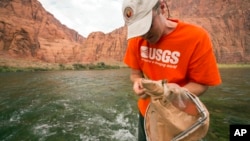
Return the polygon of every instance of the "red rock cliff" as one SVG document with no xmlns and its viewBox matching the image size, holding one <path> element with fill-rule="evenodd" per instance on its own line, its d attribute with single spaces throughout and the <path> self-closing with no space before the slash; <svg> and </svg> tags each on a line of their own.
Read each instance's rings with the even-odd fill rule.
<svg viewBox="0 0 250 141">
<path fill-rule="evenodd" d="M 80 60 L 75 53 L 81 48 L 80 45 L 84 43 L 85 38 L 80 35 L 75 31 L 66 27 L 66 26 L 61 24 L 53 15 L 45 11 L 41 4 L 36 0 L 1 0 L 0 3 L 0 55 L 8 55 L 13 57 L 30 58 L 35 58 L 40 59 L 47 62 L 60 62 L 64 63 L 73 60 Z M 79 51 L 78 54 L 81 52 Z"/>
<path fill-rule="evenodd" d="M 240 63 L 250 62 L 250 0 L 183 0 L 179 1 L 173 0 L 167 0 L 167 1 L 171 15 L 175 18 L 176 17 L 184 21 L 196 24 L 201 26 L 207 30 L 210 33 L 216 57 L 219 63 Z"/>
<path fill-rule="evenodd" d="M 120 27 L 122 28 L 117 29 L 110 33 L 106 34 L 105 34 L 101 32 L 94 32 L 89 35 L 84 44 L 84 50 L 85 50 L 87 54 L 84 56 L 88 58 L 83 59 L 92 62 L 106 62 L 112 64 L 116 62 L 121 62 L 123 61 L 123 57 L 126 50 L 126 31 L 124 27 Z"/>
<path fill-rule="evenodd" d="M 121 62 L 126 49 L 126 28 L 124 27 L 119 28 L 107 34 L 100 32 L 92 32 L 86 39 L 73 30 L 68 28 L 62 24 L 43 8 L 41 4 L 36 0 L 0 0 L 0 58 L 4 55 L 15 56 L 25 58 L 35 58 L 47 62 L 63 63 L 76 62 L 80 63 L 101 62 L 111 63 Z M 220 63 L 239 63 L 250 62 L 250 4 L 249 0 L 209 0 L 187 0 L 183 1 L 167 0 L 171 16 L 171 18 L 175 18 L 202 26 L 204 28 L 210 33 L 217 60 Z"/>
</svg>

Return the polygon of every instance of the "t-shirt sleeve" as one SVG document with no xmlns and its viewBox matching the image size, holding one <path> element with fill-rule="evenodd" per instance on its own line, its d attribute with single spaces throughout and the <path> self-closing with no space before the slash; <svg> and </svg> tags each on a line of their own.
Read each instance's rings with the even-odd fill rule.
<svg viewBox="0 0 250 141">
<path fill-rule="evenodd" d="M 188 77 L 190 81 L 206 85 L 212 86 L 217 85 L 221 83 L 221 80 L 215 56 L 213 52 L 213 50 L 210 39 L 207 32 L 203 32 L 205 33 L 203 34 L 199 37 L 200 39 L 196 46 L 196 47 L 192 55 L 191 60 L 188 67 L 189 71 L 188 72 Z"/>
<path fill-rule="evenodd" d="M 140 69 L 140 67 L 138 63 L 139 61 L 138 62 L 139 57 L 138 52 L 139 54 L 138 49 L 139 47 L 137 46 L 136 41 L 135 39 L 132 39 L 128 40 L 128 43 L 126 51 L 124 58 L 124 63 L 130 67 L 131 68 L 136 69 Z"/>
</svg>

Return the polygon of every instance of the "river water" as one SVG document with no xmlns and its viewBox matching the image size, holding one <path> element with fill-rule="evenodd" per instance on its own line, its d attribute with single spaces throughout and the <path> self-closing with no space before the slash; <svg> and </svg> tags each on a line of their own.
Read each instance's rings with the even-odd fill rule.
<svg viewBox="0 0 250 141">
<path fill-rule="evenodd" d="M 119 70 L 79 71 L 62 71 L 40 72 L 0 73 L 0 141 L 7 141 L 25 140 L 33 141 L 136 141 L 137 137 L 137 113 L 136 98 L 133 94 L 132 89 L 132 85 L 129 79 L 129 69 L 117 69 Z M 239 69 L 220 69 L 223 80 L 223 84 L 217 87 L 210 89 L 201 99 L 207 107 L 210 112 L 210 128 L 205 140 L 212 141 L 225 141 L 229 140 L 229 124 L 250 124 L 250 69 L 241 68 Z"/>
</svg>

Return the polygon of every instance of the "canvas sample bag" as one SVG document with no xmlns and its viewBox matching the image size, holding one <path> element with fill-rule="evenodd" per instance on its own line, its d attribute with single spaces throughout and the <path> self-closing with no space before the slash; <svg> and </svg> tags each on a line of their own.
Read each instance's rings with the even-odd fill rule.
<svg viewBox="0 0 250 141">
<path fill-rule="evenodd" d="M 209 113 L 204 104 L 200 101 L 198 97 L 185 90 L 180 87 L 168 87 L 164 81 L 155 81 L 146 79 L 142 79 L 142 84 L 145 89 L 146 94 L 147 94 L 151 97 L 151 101 L 147 109 L 145 116 L 145 132 L 147 136 L 147 141 L 197 141 L 203 138 L 206 134 L 208 130 L 209 126 Z"/>
</svg>

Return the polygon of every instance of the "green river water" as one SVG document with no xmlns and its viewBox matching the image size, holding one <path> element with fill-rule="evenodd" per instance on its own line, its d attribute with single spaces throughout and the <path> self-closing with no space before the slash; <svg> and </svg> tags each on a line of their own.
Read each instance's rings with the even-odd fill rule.
<svg viewBox="0 0 250 141">
<path fill-rule="evenodd" d="M 117 70 L 85 71 L 62 71 L 38 72 L 0 73 L 0 140 L 3 141 L 95 141 L 136 141 L 137 137 L 137 113 L 136 98 L 133 94 L 132 89 L 132 85 L 129 79 L 129 69 L 119 69 Z M 229 124 L 250 124 L 250 69 L 246 68 L 220 69 L 223 81 L 223 84 L 217 87 L 211 88 L 200 98 L 207 107 L 210 113 L 210 128 L 205 140 L 210 141 L 229 141 Z"/>
</svg>

